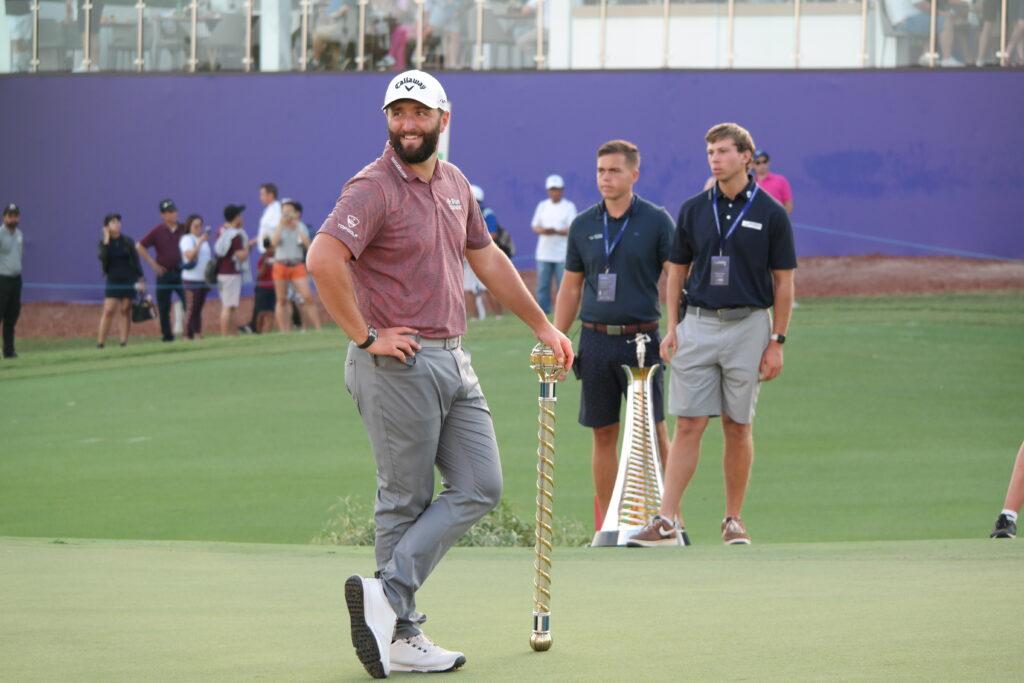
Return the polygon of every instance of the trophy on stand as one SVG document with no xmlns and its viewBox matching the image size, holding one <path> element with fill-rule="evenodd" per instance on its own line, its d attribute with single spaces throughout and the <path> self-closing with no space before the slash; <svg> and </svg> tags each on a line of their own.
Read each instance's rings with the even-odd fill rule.
<svg viewBox="0 0 1024 683">
<path fill-rule="evenodd" d="M 659 363 L 645 368 L 646 346 L 651 340 L 647 334 L 638 333 L 633 341 L 637 348 L 637 367 L 622 366 L 629 381 L 625 427 L 615 487 L 601 527 L 592 540 L 591 547 L 619 547 L 626 546 L 630 536 L 644 527 L 659 510 L 664 488 L 653 409 L 652 385 L 655 374 L 661 369 Z"/>
</svg>

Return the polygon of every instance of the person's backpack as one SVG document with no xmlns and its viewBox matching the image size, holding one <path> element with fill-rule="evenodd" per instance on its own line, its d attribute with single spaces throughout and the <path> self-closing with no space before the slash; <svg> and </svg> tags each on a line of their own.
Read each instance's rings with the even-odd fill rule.
<svg viewBox="0 0 1024 683">
<path fill-rule="evenodd" d="M 515 245 L 509 232 L 499 225 L 494 235 L 494 240 L 499 249 L 510 259 L 514 258 L 515 252 Z"/>
<path fill-rule="evenodd" d="M 218 266 L 219 258 L 210 258 L 205 267 L 204 278 L 208 284 L 215 284 L 217 281 Z"/>
</svg>

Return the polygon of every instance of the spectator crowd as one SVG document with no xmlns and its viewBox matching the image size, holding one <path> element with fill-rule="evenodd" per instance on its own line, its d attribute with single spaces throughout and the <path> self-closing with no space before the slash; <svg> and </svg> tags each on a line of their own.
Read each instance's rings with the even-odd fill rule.
<svg viewBox="0 0 1024 683">
<path fill-rule="evenodd" d="M 122 230 L 122 215 L 113 211 L 104 217 L 98 255 L 105 282 L 104 300 L 97 336 L 97 348 L 105 348 L 110 329 L 116 321 L 119 346 L 127 345 L 132 322 L 148 319 L 155 308 L 163 342 L 175 341 L 174 304 L 181 302 L 180 333 L 187 340 L 203 339 L 203 313 L 210 290 L 216 288 L 220 306 L 218 331 L 222 336 L 299 329 L 320 329 L 320 318 L 304 262 L 310 242 L 310 230 L 302 220 L 302 204 L 294 199 L 280 199 L 278 188 L 272 182 L 260 185 L 259 196 L 263 209 L 255 236 L 250 237 L 245 228 L 245 204 L 226 204 L 219 227 L 212 229 L 201 214 L 191 213 L 181 223 L 177 204 L 169 197 L 159 202 L 160 221 L 136 242 Z M 254 302 L 251 319 L 238 320 L 243 285 L 254 284 Z M 143 264 L 156 275 L 155 300 L 148 293 Z M 17 207 L 10 204 L 4 216 L 21 217 Z M 11 245 L 21 235 L 8 229 Z M 13 327 L 11 323 L 11 347 L 13 355 Z M 251 262 L 255 261 L 256 281 Z"/>
</svg>

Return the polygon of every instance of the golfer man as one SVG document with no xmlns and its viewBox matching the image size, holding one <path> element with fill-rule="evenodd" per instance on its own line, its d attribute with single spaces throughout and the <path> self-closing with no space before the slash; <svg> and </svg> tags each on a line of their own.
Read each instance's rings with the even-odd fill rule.
<svg viewBox="0 0 1024 683">
<path fill-rule="evenodd" d="M 710 128 L 706 136 L 708 161 L 716 183 L 708 190 L 686 201 L 681 207 L 668 272 L 666 302 L 669 327 L 660 347 L 663 360 L 670 362 L 669 413 L 677 416 L 677 427 L 670 447 L 662 507 L 651 523 L 632 538 L 630 545 L 673 545 L 682 528 L 671 521 L 698 463 L 701 439 L 710 417 L 721 416 L 724 435 L 725 515 L 721 529 L 725 544 L 750 544 L 750 538 L 740 517 L 753 459 L 752 421 L 760 383 L 778 377 L 783 367 L 783 345 L 792 310 L 796 261 L 792 231 L 786 209 L 758 186 L 747 172 L 755 147 L 749 131 L 734 123 L 723 123 Z M 687 307 L 683 322 L 679 324 L 679 303 L 685 281 Z"/>
<path fill-rule="evenodd" d="M 539 340 L 551 346 L 563 367 L 572 363 L 571 342 L 550 324 L 511 264 L 491 239 L 466 177 L 453 165 L 437 158 L 437 140 L 449 123 L 449 103 L 440 82 L 422 71 L 408 71 L 393 78 L 387 89 L 383 105 L 389 140 L 382 155 L 348 181 L 308 252 L 307 262 L 327 311 L 350 338 L 344 380 L 356 403 L 369 436 L 377 466 L 376 529 L 377 578 L 350 577 L 345 586 L 354 646 L 361 662 L 374 678 L 387 677 L 391 671 L 444 672 L 464 665 L 465 655 L 434 645 L 418 627 L 426 618 L 416 610 L 415 594 L 450 547 L 498 502 L 502 491 L 501 469 L 491 415 L 462 339 L 466 324 L 463 290 L 463 257 L 491 293 L 530 327 Z M 442 492 L 433 499 L 435 466 L 443 478 Z"/>
</svg>

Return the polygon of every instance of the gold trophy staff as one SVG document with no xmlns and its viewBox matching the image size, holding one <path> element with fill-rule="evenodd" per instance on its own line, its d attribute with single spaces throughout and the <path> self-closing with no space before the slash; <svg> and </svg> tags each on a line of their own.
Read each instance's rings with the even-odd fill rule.
<svg viewBox="0 0 1024 683">
<path fill-rule="evenodd" d="M 549 650 L 551 646 L 550 619 L 551 556 L 553 544 L 553 512 L 554 427 L 555 423 L 556 383 L 562 376 L 563 368 L 556 358 L 551 348 L 543 344 L 536 344 L 531 353 L 531 367 L 539 376 L 538 450 L 535 543 L 535 564 L 533 626 L 530 642 L 532 649 L 539 652 Z"/>
</svg>

